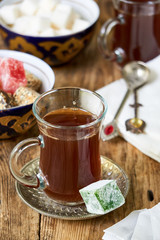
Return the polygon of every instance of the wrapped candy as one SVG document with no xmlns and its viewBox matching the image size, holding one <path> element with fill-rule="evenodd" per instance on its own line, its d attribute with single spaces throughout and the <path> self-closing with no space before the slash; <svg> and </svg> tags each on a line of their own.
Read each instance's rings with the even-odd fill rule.
<svg viewBox="0 0 160 240">
<path fill-rule="evenodd" d="M 15 106 L 14 100 L 11 94 L 7 94 L 7 93 L 1 90 L 0 91 L 0 110 L 1 110 L 13 107 Z"/>
<path fill-rule="evenodd" d="M 35 100 L 40 94 L 33 90 L 33 89 L 26 87 L 19 87 L 16 91 L 13 96 L 16 104 L 16 105 L 20 106 L 18 105 L 27 105 L 33 103 Z"/>
</svg>

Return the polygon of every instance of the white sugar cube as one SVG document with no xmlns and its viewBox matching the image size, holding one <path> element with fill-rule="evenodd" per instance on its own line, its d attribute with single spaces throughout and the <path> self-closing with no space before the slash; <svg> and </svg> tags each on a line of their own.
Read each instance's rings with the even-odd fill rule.
<svg viewBox="0 0 160 240">
<path fill-rule="evenodd" d="M 13 31 L 23 34 L 27 31 L 28 27 L 30 24 L 30 17 L 26 16 L 22 16 L 20 17 L 17 19 L 16 19 L 15 23 L 12 28 Z"/>
<path fill-rule="evenodd" d="M 30 36 L 39 36 L 39 32 L 35 31 L 36 30 L 30 29 L 29 28 L 25 30 L 24 34 Z"/>
<path fill-rule="evenodd" d="M 115 180 L 100 180 L 100 181 L 93 183 L 84 188 L 79 191 L 86 205 L 88 213 L 89 212 L 95 214 L 104 214 L 109 212 L 119 207 L 125 203 L 125 200 Z"/>
<path fill-rule="evenodd" d="M 35 16 L 31 16 L 30 19 L 30 26 L 28 28 L 28 34 L 29 32 L 29 31 L 37 33 L 44 31 L 44 29 L 46 29 L 50 28 L 51 24 L 50 19 L 48 18 Z"/>
<path fill-rule="evenodd" d="M 44 11 L 44 10 L 40 8 L 36 11 L 35 16 L 46 17 L 50 18 L 51 20 L 52 12 L 50 11 Z"/>
<path fill-rule="evenodd" d="M 39 10 L 41 10 L 45 12 L 49 12 L 54 10 L 57 4 L 57 1 L 53 0 L 41 0 L 39 6 Z"/>
<path fill-rule="evenodd" d="M 89 27 L 90 23 L 88 21 L 81 19 L 76 18 L 73 24 L 72 29 L 73 32 L 77 32 L 85 29 L 88 27 Z"/>
<path fill-rule="evenodd" d="M 71 6 L 64 4 L 60 4 L 62 3 L 58 4 L 57 5 L 54 11 L 53 10 L 53 14 L 51 18 L 51 21 L 54 26 L 59 29 L 70 28 L 74 20 L 74 12 Z"/>
<path fill-rule="evenodd" d="M 36 12 L 38 9 L 39 5 L 39 1 L 37 0 L 25 0 L 21 3 L 20 10 L 22 15 L 28 15 L 32 16 L 31 15 L 33 16 Z"/>
<path fill-rule="evenodd" d="M 16 5 L 11 5 L 5 6 L 0 9 L 0 16 L 2 20 L 3 20 L 5 24 L 11 25 L 14 24 L 15 20 L 20 16 L 19 5 L 18 5 L 14 4 Z"/>
<path fill-rule="evenodd" d="M 62 36 L 72 34 L 72 31 L 68 29 L 58 29 L 60 30 L 56 30 L 57 37 L 58 36 Z"/>
<path fill-rule="evenodd" d="M 81 19 L 80 20 L 81 16 L 70 5 L 65 3 L 66 2 L 61 2 L 57 0 L 23 0 L 21 3 L 5 6 L 0 9 L 0 18 L 2 22 L 3 22 L 14 31 L 23 34 L 38 36 L 61 36 L 68 35 L 81 30 L 85 28 L 89 25 L 89 22 Z M 73 25 L 73 30 L 71 29 Z"/>
<path fill-rule="evenodd" d="M 53 28 L 49 28 L 45 30 L 41 32 L 40 31 L 40 36 L 49 37 L 56 36 L 56 33 Z"/>
</svg>

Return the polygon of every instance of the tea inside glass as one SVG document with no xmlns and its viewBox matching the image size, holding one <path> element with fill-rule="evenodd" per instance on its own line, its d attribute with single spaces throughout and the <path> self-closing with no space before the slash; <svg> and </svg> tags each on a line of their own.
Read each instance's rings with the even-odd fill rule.
<svg viewBox="0 0 160 240">
<path fill-rule="evenodd" d="M 101 179 L 101 164 L 99 146 L 101 126 L 102 121 L 107 111 L 107 107 L 104 99 L 98 94 L 85 89 L 75 88 L 63 88 L 52 90 L 43 94 L 37 98 L 33 105 L 33 112 L 37 121 L 40 133 L 39 138 L 32 138 L 24 140 L 14 147 L 11 153 L 10 160 L 10 169 L 14 177 L 21 183 L 28 187 L 41 188 L 50 198 L 59 203 L 67 205 L 76 205 L 82 202 L 82 199 L 79 193 L 80 189 L 92 183 Z M 21 172 L 17 171 L 17 162 L 19 157 L 24 150 L 35 145 L 40 147 L 39 173 L 33 176 L 26 176 Z"/>
<path fill-rule="evenodd" d="M 141 0 L 139 5 L 136 5 L 136 1 L 134 1 L 129 6 L 128 1 L 121 1 L 118 8 L 115 6 L 115 15 L 116 17 L 123 13 L 124 23 L 115 27 L 115 31 L 113 37 L 113 48 L 121 47 L 125 52 L 126 57 L 124 63 L 134 60 L 140 60 L 146 62 L 151 59 L 159 55 L 160 51 L 160 2 L 151 7 L 146 0 Z M 148 10 L 146 5 L 144 8 L 145 1 L 148 6 Z M 151 2 L 155 3 L 154 1 Z"/>
<path fill-rule="evenodd" d="M 100 33 L 99 40 L 100 49 L 103 55 L 108 59 L 117 61 L 119 65 L 123 65 L 131 61 L 139 60 L 145 62 L 146 62 L 154 58 L 160 54 L 160 1 L 151 1 L 141 0 L 137 1 L 119 0 L 113 0 L 114 10 L 114 18 L 109 20 L 103 25 Z M 112 32 L 111 36 L 109 40 L 109 35 Z"/>
<path fill-rule="evenodd" d="M 101 176 L 101 166 L 99 148 L 99 130 L 92 127 L 84 129 L 65 128 L 55 129 L 51 129 L 44 131 L 40 127 L 40 132 L 44 142 L 45 147 L 41 149 L 40 160 L 40 169 L 47 182 L 47 186 L 44 190 L 48 196 L 56 200 L 71 202 L 82 201 L 78 190 L 85 186 L 96 181 L 100 180 Z M 66 127 L 74 127 L 83 125 L 91 123 L 97 119 L 97 117 L 88 112 L 81 109 L 73 108 L 64 108 L 50 112 L 43 117 L 44 120 L 52 124 L 61 126 Z"/>
<path fill-rule="evenodd" d="M 103 117 L 105 109 L 105 105 L 97 94 L 81 90 L 68 88 L 55 91 L 43 97 L 43 101 L 37 100 L 36 107 L 33 111 L 35 115 L 38 113 L 39 117 L 37 117 L 40 134 L 43 140 L 44 147 L 41 148 L 40 157 L 40 171 L 46 182 L 46 187 L 44 190 L 48 196 L 55 200 L 63 202 L 78 202 L 82 200 L 78 190 L 96 181 L 100 180 L 101 176 L 101 165 L 99 147 L 101 121 Z"/>
</svg>

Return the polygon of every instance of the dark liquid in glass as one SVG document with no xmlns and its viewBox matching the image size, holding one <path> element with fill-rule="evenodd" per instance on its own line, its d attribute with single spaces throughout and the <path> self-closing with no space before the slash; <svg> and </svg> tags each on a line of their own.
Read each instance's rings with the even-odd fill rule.
<svg viewBox="0 0 160 240">
<path fill-rule="evenodd" d="M 76 130 L 71 128 L 65 129 L 59 129 L 53 128 L 44 133 L 40 130 L 42 135 L 43 135 L 45 147 L 41 149 L 40 164 L 40 168 L 42 172 L 48 183 L 48 187 L 44 190 L 48 196 L 56 200 L 62 201 L 73 202 L 77 202 L 82 200 L 78 190 L 89 184 L 100 179 L 101 175 L 101 169 L 99 149 L 99 133 L 98 128 L 94 127 L 84 128 Z M 76 110 L 67 108 L 69 109 L 64 109 L 56 110 L 44 116 L 44 120 L 54 125 L 65 126 L 74 126 L 72 127 L 83 125 L 94 121 L 96 118 L 90 113 L 80 109 Z"/>
<path fill-rule="evenodd" d="M 160 3 L 154 6 L 151 13 L 150 8 L 146 9 L 145 14 L 138 13 L 138 11 L 134 5 L 130 5 L 126 2 L 121 2 L 118 10 L 115 10 L 115 17 L 121 14 L 124 18 L 124 24 L 118 25 L 115 28 L 113 40 L 113 49 L 120 47 L 124 50 L 126 54 L 126 58 L 123 64 L 130 61 L 135 60 L 140 60 L 145 62 L 152 59 L 160 54 Z M 142 0 L 138 1 L 143 3 L 148 1 Z M 136 14 L 133 12 L 136 11 Z M 135 2 L 137 1 L 132 1 Z"/>
</svg>

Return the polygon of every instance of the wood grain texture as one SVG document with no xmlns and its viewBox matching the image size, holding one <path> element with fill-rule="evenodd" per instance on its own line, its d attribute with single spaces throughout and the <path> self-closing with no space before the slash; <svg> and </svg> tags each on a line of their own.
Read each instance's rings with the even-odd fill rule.
<svg viewBox="0 0 160 240">
<path fill-rule="evenodd" d="M 104 229 L 114 224 L 122 219 L 135 209 L 149 208 L 157 204 L 160 200 L 159 181 L 160 183 L 160 164 L 146 156 L 134 147 L 119 137 L 113 140 L 106 142 L 101 142 L 101 154 L 107 156 L 112 159 L 122 167 L 128 174 L 130 181 L 130 189 L 125 205 L 106 215 L 98 218 L 82 221 L 67 221 L 50 218 L 39 214 L 24 204 L 17 195 L 15 189 L 15 181 L 11 175 L 9 170 L 8 163 L 9 156 L 12 149 L 17 143 L 26 138 L 38 135 L 37 125 L 24 135 L 14 139 L 0 141 L 0 239 L 3 240 L 99 240 L 102 238 Z M 101 10 L 101 14 L 94 37 L 88 47 L 69 63 L 60 67 L 54 68 L 56 78 L 55 87 L 73 86 L 87 88 L 93 91 L 106 85 L 114 81 L 120 77 L 120 73 L 114 63 L 108 62 L 102 58 L 97 49 L 97 34 L 103 22 L 112 16 L 112 5 L 111 0 L 99 0 L 98 3 Z M 147 194 L 148 189 L 153 190 L 154 198 L 153 202 L 148 201 Z M 1 50 L 5 47 L 1 39 L 0 41 Z"/>
</svg>

